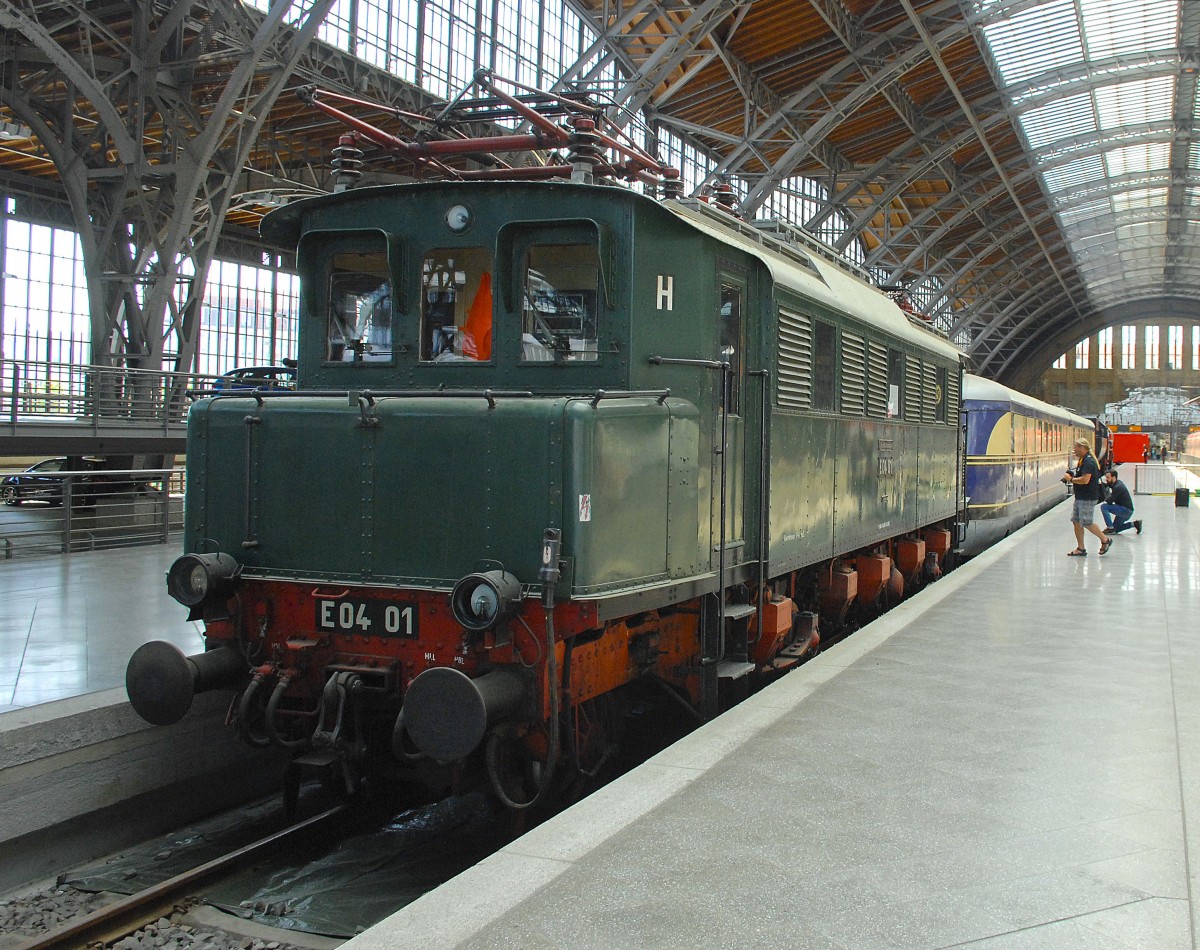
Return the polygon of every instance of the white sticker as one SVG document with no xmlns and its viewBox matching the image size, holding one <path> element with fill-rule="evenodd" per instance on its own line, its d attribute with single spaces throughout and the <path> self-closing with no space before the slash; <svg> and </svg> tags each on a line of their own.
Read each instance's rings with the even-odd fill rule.
<svg viewBox="0 0 1200 950">
<path fill-rule="evenodd" d="M 579 497 L 579 522 L 591 522 L 591 498 L 590 494 L 581 494 Z"/>
</svg>

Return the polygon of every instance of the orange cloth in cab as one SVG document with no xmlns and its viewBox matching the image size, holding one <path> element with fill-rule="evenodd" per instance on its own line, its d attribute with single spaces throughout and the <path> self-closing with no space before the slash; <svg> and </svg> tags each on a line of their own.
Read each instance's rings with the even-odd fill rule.
<svg viewBox="0 0 1200 950">
<path fill-rule="evenodd" d="M 493 301 L 490 272 L 483 272 L 479 288 L 469 308 L 467 321 L 464 326 L 463 354 L 467 356 L 482 361 L 490 360 L 492 345 L 492 315 Z"/>
</svg>

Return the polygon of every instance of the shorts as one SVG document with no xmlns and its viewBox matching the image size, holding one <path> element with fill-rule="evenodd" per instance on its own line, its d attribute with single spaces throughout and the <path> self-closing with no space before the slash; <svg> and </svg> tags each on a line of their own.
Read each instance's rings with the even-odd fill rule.
<svg viewBox="0 0 1200 950">
<path fill-rule="evenodd" d="M 1095 499 L 1082 499 L 1075 497 L 1073 504 L 1073 508 L 1071 522 L 1079 524 L 1082 528 L 1093 524 L 1094 516 L 1094 510 L 1097 503 Z"/>
</svg>

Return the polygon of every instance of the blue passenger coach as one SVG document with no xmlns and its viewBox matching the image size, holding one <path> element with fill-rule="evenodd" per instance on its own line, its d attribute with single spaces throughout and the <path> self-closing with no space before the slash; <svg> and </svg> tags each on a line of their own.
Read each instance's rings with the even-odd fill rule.
<svg viewBox="0 0 1200 950">
<path fill-rule="evenodd" d="M 1077 438 L 1095 439 L 1095 429 L 1090 420 L 1060 407 L 1056 407 L 987 379 L 969 374 L 964 375 L 962 408 L 966 434 L 966 486 L 968 523 L 960 553 L 972 556 L 1024 525 L 1068 496 L 1061 479 L 1067 467 L 1073 462 L 1072 445 Z"/>
</svg>

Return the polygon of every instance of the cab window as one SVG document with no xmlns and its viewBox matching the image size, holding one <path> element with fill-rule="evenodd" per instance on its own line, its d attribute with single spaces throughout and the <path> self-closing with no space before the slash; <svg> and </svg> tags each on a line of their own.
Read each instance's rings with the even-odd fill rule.
<svg viewBox="0 0 1200 950">
<path fill-rule="evenodd" d="M 327 330 L 324 359 L 336 362 L 372 362 L 391 361 L 393 354 L 393 290 L 386 249 L 381 238 L 376 247 L 336 252 L 331 256 Z"/>
<path fill-rule="evenodd" d="M 525 257 L 522 294 L 522 362 L 594 362 L 598 360 L 598 312 L 599 262 L 596 247 L 592 244 L 539 244 L 529 248 Z"/>
<path fill-rule="evenodd" d="M 428 362 L 456 362 L 475 363 L 491 361 L 493 306 L 491 255 L 484 249 L 479 247 L 465 248 L 441 248 L 430 250 L 423 259 L 421 281 L 421 360 Z"/>
</svg>

